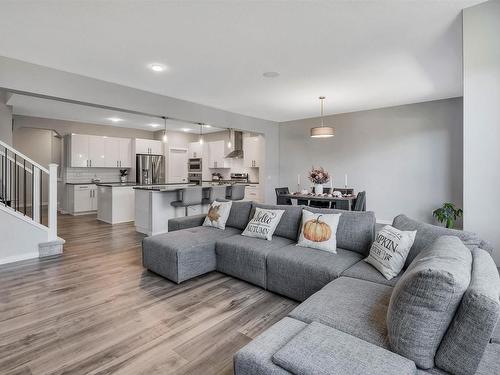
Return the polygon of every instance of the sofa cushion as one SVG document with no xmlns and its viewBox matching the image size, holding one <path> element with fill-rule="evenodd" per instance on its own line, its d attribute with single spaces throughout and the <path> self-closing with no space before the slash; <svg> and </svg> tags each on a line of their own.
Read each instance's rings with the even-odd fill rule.
<svg viewBox="0 0 500 375">
<path fill-rule="evenodd" d="M 387 337 L 386 320 L 387 309 L 392 291 L 391 287 L 362 280 L 345 277 L 341 277 L 331 282 L 322 289 L 310 297 L 290 313 L 290 317 L 309 323 L 315 321 L 332 327 L 357 337 L 378 346 L 389 348 Z"/>
<path fill-rule="evenodd" d="M 229 215 L 228 220 L 227 218 L 226 226 L 232 227 L 237 229 L 244 230 L 249 220 L 250 213 L 252 206 L 252 201 L 233 201 Z"/>
<path fill-rule="evenodd" d="M 282 216 L 280 221 L 274 233 L 274 235 L 282 237 L 287 238 L 296 242 L 298 237 L 302 215 L 302 207 L 298 206 L 282 205 L 267 205 L 254 203 L 250 215 L 252 218 L 256 207 L 267 209 L 277 210 L 277 209 L 285 211 Z"/>
<path fill-rule="evenodd" d="M 442 236 L 418 255 L 404 274 L 397 283 L 392 294 L 387 315 L 387 324 L 389 340 L 392 350 L 414 361 L 420 368 L 427 369 L 434 367 L 434 357 L 441 341 L 451 322 L 462 297 L 470 282 L 472 257 L 470 250 L 465 247 L 458 237 L 451 236 Z"/>
<path fill-rule="evenodd" d="M 376 218 L 374 212 L 359 212 L 340 210 L 305 207 L 306 210 L 316 213 L 341 213 L 337 230 L 337 247 L 343 248 L 343 249 L 355 251 L 366 256 L 369 252 L 372 243 L 374 239 Z"/>
<path fill-rule="evenodd" d="M 475 233 L 441 227 L 414 220 L 404 215 L 399 215 L 393 219 L 393 226 L 398 229 L 408 231 L 418 230 L 415 239 L 415 240 L 406 260 L 405 266 L 409 265 L 421 251 L 434 242 L 438 237 L 447 235 L 459 237 L 465 245 L 467 247 L 471 250 L 476 247 L 479 247 L 491 253 L 493 249 L 488 243 L 480 239 L 480 237 Z"/>
<path fill-rule="evenodd" d="M 199 226 L 144 238 L 142 249 L 142 258 L 144 267 L 173 281 L 178 283 L 214 270 L 216 269 L 215 243 L 218 239 L 235 235 L 241 232 L 237 229 L 228 227 L 224 230 L 208 227 Z"/>
<path fill-rule="evenodd" d="M 362 375 L 366 374 L 375 375 L 415 375 L 416 367 L 414 362 L 389 351 L 369 343 L 356 337 L 314 321 L 301 331 L 273 355 L 273 362 L 294 374 L 309 374 L 336 375 L 341 374 Z"/>
<path fill-rule="evenodd" d="M 272 362 L 272 356 L 297 334 L 307 326 L 306 323 L 290 318 L 286 317 L 281 320 L 262 333 L 236 353 L 234 357 L 234 371 L 235 375 L 291 375 L 291 373 Z"/>
<path fill-rule="evenodd" d="M 267 255 L 271 252 L 292 243 L 294 241 L 282 237 L 274 236 L 271 241 L 255 238 L 238 235 L 222 239 L 216 242 L 216 248 L 217 270 L 257 285 L 263 288 L 267 288 L 266 263 Z"/>
<path fill-rule="evenodd" d="M 363 260 L 356 263 L 342 273 L 342 276 L 350 277 L 373 282 L 390 286 L 394 286 L 402 275 L 404 271 L 403 271 L 398 275 L 390 280 L 388 280 L 374 267 Z"/>
<path fill-rule="evenodd" d="M 319 290 L 331 281 L 336 278 L 347 268 L 362 259 L 362 255 L 352 251 L 341 249 L 337 249 L 337 254 L 315 249 L 306 248 L 292 244 L 269 253 L 267 259 L 267 281 L 268 289 L 272 291 L 300 301 L 304 300 Z"/>
<path fill-rule="evenodd" d="M 490 255 L 484 250 L 478 248 L 473 250 L 473 260 L 471 282 L 463 297 L 456 314 L 438 349 L 436 356 L 436 365 L 445 370 L 458 375 L 472 374 L 476 371 L 485 350 L 492 336 L 500 315 L 500 280 L 496 266 Z"/>
</svg>

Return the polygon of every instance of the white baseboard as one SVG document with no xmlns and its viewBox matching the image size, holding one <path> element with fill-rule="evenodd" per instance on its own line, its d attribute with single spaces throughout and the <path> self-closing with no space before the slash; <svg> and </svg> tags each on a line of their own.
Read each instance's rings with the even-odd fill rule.
<svg viewBox="0 0 500 375">
<path fill-rule="evenodd" d="M 4 264 L 16 262 L 24 260 L 38 258 L 40 253 L 36 252 L 30 252 L 28 253 L 24 253 L 24 254 L 0 258 L 0 264 Z"/>
</svg>

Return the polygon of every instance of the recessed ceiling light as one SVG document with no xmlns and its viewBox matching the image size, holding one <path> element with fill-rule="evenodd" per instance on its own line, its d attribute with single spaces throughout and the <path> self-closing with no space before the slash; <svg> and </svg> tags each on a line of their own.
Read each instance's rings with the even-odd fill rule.
<svg viewBox="0 0 500 375">
<path fill-rule="evenodd" d="M 151 123 L 150 125 L 151 127 L 156 128 L 160 126 L 160 124 L 155 123 Z"/>
<path fill-rule="evenodd" d="M 208 124 L 205 124 L 204 127 L 207 128 L 211 128 L 212 126 Z"/>
<path fill-rule="evenodd" d="M 181 130 L 185 132 L 188 132 L 192 130 L 189 128 L 182 128 Z"/>
<path fill-rule="evenodd" d="M 267 78 L 274 78 L 279 76 L 280 74 L 279 72 L 271 71 L 267 72 L 264 72 L 262 75 Z"/>
<path fill-rule="evenodd" d="M 118 122 L 123 121 L 123 119 L 116 117 L 111 117 L 107 119 L 113 122 Z"/>
<path fill-rule="evenodd" d="M 149 65 L 150 69 L 156 72 L 161 72 L 165 70 L 166 70 L 166 66 L 162 64 L 156 63 L 154 63 Z"/>
</svg>

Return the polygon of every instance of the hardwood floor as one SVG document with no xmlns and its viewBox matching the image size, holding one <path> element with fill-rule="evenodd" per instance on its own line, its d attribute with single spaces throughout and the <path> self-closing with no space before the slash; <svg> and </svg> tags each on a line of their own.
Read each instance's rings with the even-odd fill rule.
<svg viewBox="0 0 500 375">
<path fill-rule="evenodd" d="M 48 259 L 24 261 L 0 267 L 0 374 L 205 374 L 232 374 L 232 356 L 240 348 L 295 307 L 296 303 L 239 280 L 215 272 L 178 285 L 143 269 L 141 264 L 140 243 L 143 237 L 134 230 L 133 223 L 110 225 L 97 221 L 95 215 L 75 217 L 64 215 L 59 217 L 59 234 L 66 242 L 63 256 Z"/>
</svg>

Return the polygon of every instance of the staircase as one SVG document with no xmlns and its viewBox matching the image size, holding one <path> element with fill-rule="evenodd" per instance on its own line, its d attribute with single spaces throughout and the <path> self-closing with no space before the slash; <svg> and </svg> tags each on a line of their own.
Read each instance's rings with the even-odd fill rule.
<svg viewBox="0 0 500 375">
<path fill-rule="evenodd" d="M 48 169 L 35 162 L 10 146 L 0 141 L 0 264 L 58 254 L 62 253 L 64 241 L 57 236 L 57 164 L 50 164 Z"/>
</svg>

